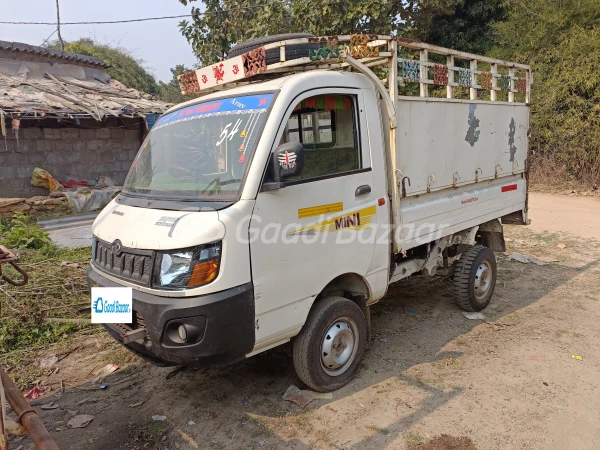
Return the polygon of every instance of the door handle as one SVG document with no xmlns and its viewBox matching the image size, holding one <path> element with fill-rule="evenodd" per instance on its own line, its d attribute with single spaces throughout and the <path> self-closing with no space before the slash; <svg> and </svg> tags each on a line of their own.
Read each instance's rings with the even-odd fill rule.
<svg viewBox="0 0 600 450">
<path fill-rule="evenodd" d="M 367 194 L 371 192 L 371 187 L 368 185 L 362 185 L 358 187 L 355 192 L 355 196 L 359 196 Z"/>
</svg>

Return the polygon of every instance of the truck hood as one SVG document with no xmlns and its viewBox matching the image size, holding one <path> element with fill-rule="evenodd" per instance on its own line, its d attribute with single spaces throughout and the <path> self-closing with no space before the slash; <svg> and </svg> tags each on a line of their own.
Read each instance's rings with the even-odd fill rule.
<svg viewBox="0 0 600 450">
<path fill-rule="evenodd" d="M 118 204 L 113 200 L 102 211 L 93 223 L 92 229 L 93 235 L 109 243 L 119 238 L 123 246 L 131 248 L 158 250 L 180 249 L 220 240 L 225 236 L 225 226 L 219 220 L 218 212 L 213 210 L 196 212 L 149 209 Z"/>
</svg>

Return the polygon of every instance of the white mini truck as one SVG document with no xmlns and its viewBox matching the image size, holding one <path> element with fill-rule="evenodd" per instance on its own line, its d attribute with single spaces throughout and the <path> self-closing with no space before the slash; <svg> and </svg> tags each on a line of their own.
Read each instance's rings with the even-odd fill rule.
<svg viewBox="0 0 600 450">
<path fill-rule="evenodd" d="M 484 310 L 493 295 L 497 273 L 494 252 L 504 250 L 503 223 L 527 224 L 527 160 L 531 74 L 530 67 L 390 36 L 368 35 L 315 37 L 303 34 L 268 37 L 238 45 L 224 61 L 180 76 L 182 92 L 201 96 L 170 109 L 155 123 L 136 156 L 121 193 L 99 214 L 93 226 L 93 255 L 88 277 L 90 286 L 133 288 L 133 323 L 104 325 L 110 334 L 131 351 L 158 365 L 208 365 L 234 362 L 292 341 L 294 366 L 301 380 L 316 391 L 330 391 L 345 385 L 356 372 L 370 336 L 369 307 L 385 296 L 389 284 L 414 274 L 451 277 L 457 306 L 468 311 Z"/>
</svg>

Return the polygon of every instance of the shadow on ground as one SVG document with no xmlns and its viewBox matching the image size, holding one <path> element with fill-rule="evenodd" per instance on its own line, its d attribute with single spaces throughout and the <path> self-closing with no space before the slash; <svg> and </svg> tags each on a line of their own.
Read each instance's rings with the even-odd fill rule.
<svg viewBox="0 0 600 450">
<path fill-rule="evenodd" d="M 390 440 L 402 434 L 409 445 L 413 428 L 418 422 L 462 393 L 466 387 L 444 385 L 409 374 L 411 369 L 424 363 L 450 364 L 463 353 L 445 350 L 447 344 L 460 338 L 483 322 L 465 319 L 452 301 L 452 287 L 449 281 L 417 277 L 392 285 L 384 299 L 372 308 L 372 339 L 358 374 L 351 383 L 334 393 L 331 400 L 314 400 L 305 410 L 280 398 L 291 383 L 303 387 L 294 372 L 291 356 L 284 351 L 271 351 L 228 367 L 197 370 L 160 369 L 141 362 L 109 379 L 110 388 L 106 391 L 88 390 L 83 386 L 67 390 L 60 400 L 61 408 L 50 411 L 41 411 L 41 416 L 62 450 L 97 450 L 111 448 L 179 448 L 183 449 L 212 448 L 274 449 L 287 448 L 302 450 L 312 448 L 377 449 L 388 448 Z M 492 303 L 486 312 L 489 327 L 501 326 L 507 316 L 536 302 L 550 292 L 597 264 L 597 260 L 576 269 L 559 263 L 542 267 L 508 261 L 501 255 L 497 288 Z M 368 401 L 371 391 L 385 394 L 386 386 L 393 382 L 419 389 L 422 395 L 409 405 L 403 398 L 394 399 L 396 422 L 380 427 L 375 425 L 366 427 L 356 412 L 347 411 L 349 404 L 365 416 L 372 414 Z M 65 423 L 73 413 L 94 415 L 94 421 L 85 429 L 65 429 Z M 344 427 L 368 429 L 364 436 L 350 440 L 332 439 L 327 429 L 338 431 Z M 152 415 L 166 416 L 165 421 L 152 421 Z"/>
</svg>

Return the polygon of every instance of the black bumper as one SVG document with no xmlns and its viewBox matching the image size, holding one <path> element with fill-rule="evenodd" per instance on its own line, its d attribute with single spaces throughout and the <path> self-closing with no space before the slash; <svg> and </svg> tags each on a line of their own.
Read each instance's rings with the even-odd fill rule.
<svg viewBox="0 0 600 450">
<path fill-rule="evenodd" d="M 240 360 L 253 349 L 255 341 L 254 321 L 255 313 L 253 287 L 251 282 L 241 286 L 212 294 L 190 297 L 164 297 L 133 290 L 133 311 L 141 316 L 147 330 L 147 338 L 124 344 L 121 337 L 124 332 L 113 324 L 103 324 L 110 335 L 130 350 L 151 363 L 162 366 L 179 365 L 202 367 L 214 364 L 224 364 Z M 89 286 L 112 287 L 122 286 L 102 276 L 90 268 L 87 273 Z M 178 336 L 177 329 L 180 324 L 184 324 L 188 331 L 187 341 L 183 342 Z"/>
</svg>

